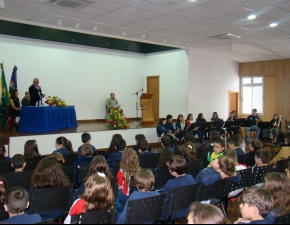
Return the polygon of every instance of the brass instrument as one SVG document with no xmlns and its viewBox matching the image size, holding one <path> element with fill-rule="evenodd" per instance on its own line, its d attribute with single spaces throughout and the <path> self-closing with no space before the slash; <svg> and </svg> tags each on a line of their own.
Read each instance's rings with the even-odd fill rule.
<svg viewBox="0 0 290 225">
<path fill-rule="evenodd" d="M 279 129 L 282 117 L 282 115 L 280 115 L 278 121 L 278 123 L 276 127 L 273 127 L 273 130 L 270 136 L 271 139 L 274 139 L 276 135 L 276 130 Z"/>
<path fill-rule="evenodd" d="M 257 114 L 257 118 L 255 119 L 257 127 L 258 125 L 258 123 L 262 121 L 259 114 L 257 112 L 256 116 Z"/>
</svg>

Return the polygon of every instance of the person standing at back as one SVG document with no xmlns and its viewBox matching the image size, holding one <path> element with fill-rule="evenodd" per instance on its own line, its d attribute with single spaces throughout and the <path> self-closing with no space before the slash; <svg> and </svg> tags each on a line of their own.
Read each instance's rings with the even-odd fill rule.
<svg viewBox="0 0 290 225">
<path fill-rule="evenodd" d="M 29 88 L 29 92 L 31 99 L 31 106 L 39 106 L 43 104 L 42 102 L 42 98 L 45 97 L 45 94 L 42 93 L 42 90 L 40 85 L 39 84 L 39 80 L 38 78 L 34 78 L 33 83 Z"/>
</svg>

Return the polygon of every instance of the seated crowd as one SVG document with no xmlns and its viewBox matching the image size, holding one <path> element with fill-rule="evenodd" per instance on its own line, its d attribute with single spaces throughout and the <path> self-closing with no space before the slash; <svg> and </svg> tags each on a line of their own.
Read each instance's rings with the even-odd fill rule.
<svg viewBox="0 0 290 225">
<path fill-rule="evenodd" d="M 167 218 L 172 198 L 171 193 L 174 188 L 197 184 L 208 186 L 212 185 L 222 180 L 226 180 L 232 183 L 239 183 L 242 178 L 239 172 L 249 168 L 253 169 L 271 164 L 275 166 L 278 160 L 290 157 L 290 134 L 286 135 L 285 144 L 277 155 L 270 161 L 270 155 L 268 151 L 263 149 L 262 143 L 257 140 L 250 141 L 250 151 L 247 155 L 247 160 L 245 164 L 238 162 L 238 157 L 246 154 L 239 146 L 239 137 L 233 135 L 228 141 L 227 146 L 219 136 L 223 133 L 219 130 L 214 131 L 209 134 L 210 142 L 205 153 L 205 161 L 197 157 L 202 154 L 202 148 L 196 145 L 194 135 L 199 133 L 195 131 L 186 133 L 182 132 L 184 127 L 189 127 L 191 123 L 184 124 L 182 115 L 177 116 L 179 124 L 176 130 L 172 124 L 172 116 L 168 115 L 166 119 L 160 121 L 157 131 L 161 138 L 161 148 L 155 151 L 149 144 L 144 135 L 140 134 L 136 135 L 136 145 L 132 148 L 126 148 L 126 142 L 120 134 L 113 135 L 108 151 L 103 154 L 96 149 L 91 143 L 91 135 L 85 132 L 81 137 L 83 144 L 74 153 L 72 142 L 64 137 L 57 138 L 55 143 L 56 149 L 51 155 L 42 158 L 38 163 L 32 175 L 29 190 L 19 187 L 6 188 L 8 184 L 0 172 L 0 219 L 4 223 L 20 223 L 32 224 L 51 219 L 65 218 L 63 223 L 68 224 L 72 223 L 72 216 L 96 210 L 117 211 L 117 224 L 124 224 L 126 220 L 129 201 L 157 196 L 167 192 L 167 205 L 166 216 Z M 290 178 L 284 173 L 273 172 L 265 174 L 264 183 L 229 193 L 229 199 L 240 195 L 241 205 L 240 203 L 241 217 L 235 222 L 241 224 L 246 223 L 259 224 L 263 223 L 272 224 L 277 216 L 290 213 Z M 76 168 L 75 180 L 79 180 L 80 166 L 84 163 L 89 163 L 88 171 L 85 178 L 74 186 L 73 203 L 69 211 L 64 214 L 63 209 L 37 214 L 30 214 L 30 198 L 33 191 L 41 189 L 57 187 L 69 189 L 71 182 L 63 171 L 66 155 L 77 154 L 76 159 L 72 165 Z M 178 219 L 187 218 L 189 224 L 205 224 L 209 223 L 216 224 L 230 223 L 219 207 L 212 205 L 210 199 L 199 202 L 194 202 L 185 209 L 172 214 L 170 219 Z M 11 162 L 11 166 L 16 173 L 24 173 L 26 165 L 26 159 L 34 157 L 41 157 L 36 140 L 28 140 L 24 147 L 24 154 L 17 154 L 10 158 L 6 156 L 6 150 L 4 145 L 0 143 L 0 162 Z M 155 172 L 164 168 L 168 169 L 170 179 L 161 187 L 157 189 L 155 183 L 157 182 Z M 149 156 L 159 154 L 159 159 L 154 168 L 141 168 L 140 159 Z M 188 163 L 199 163 L 199 172 L 194 176 L 188 173 Z M 118 189 L 115 194 L 112 181 L 117 178 Z M 177 139 L 183 139 L 184 143 L 179 151 L 177 144 Z M 217 121 L 218 115 L 214 114 L 212 119 Z"/>
</svg>

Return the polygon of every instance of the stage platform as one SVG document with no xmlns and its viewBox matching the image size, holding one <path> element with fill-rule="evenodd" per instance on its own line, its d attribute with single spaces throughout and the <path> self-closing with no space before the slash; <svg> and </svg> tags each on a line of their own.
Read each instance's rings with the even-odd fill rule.
<svg viewBox="0 0 290 225">
<path fill-rule="evenodd" d="M 60 136 L 64 136 L 72 142 L 74 151 L 77 151 L 77 148 L 82 145 L 81 138 L 81 133 L 87 132 L 91 134 L 92 138 L 91 144 L 95 146 L 97 149 L 104 150 L 109 147 L 112 136 L 117 133 L 122 135 L 127 142 L 127 146 L 131 146 L 135 145 L 135 134 L 143 134 L 147 137 L 148 142 L 152 144 L 157 142 L 158 140 L 156 132 L 156 127 L 149 127 L 137 126 L 140 125 L 136 122 L 132 122 L 130 125 L 130 129 L 124 130 L 107 130 L 105 122 L 78 122 L 78 127 L 61 130 L 56 132 L 44 133 L 40 134 L 32 133 L 27 133 L 19 132 L 13 127 L 11 131 L 1 131 L 0 136 L 0 142 L 1 142 L 8 146 L 8 154 L 6 155 L 12 156 L 16 154 L 23 154 L 24 149 L 24 145 L 27 140 L 36 140 L 38 144 L 39 150 L 41 155 L 51 154 L 55 149 L 55 140 Z"/>
</svg>

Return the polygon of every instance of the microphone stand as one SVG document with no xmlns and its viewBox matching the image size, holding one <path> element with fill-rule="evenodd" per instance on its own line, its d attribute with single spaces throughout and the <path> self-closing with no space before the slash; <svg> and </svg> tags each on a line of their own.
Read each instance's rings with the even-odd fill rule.
<svg viewBox="0 0 290 225">
<path fill-rule="evenodd" d="M 140 120 L 138 120 L 138 111 L 139 99 L 138 95 L 139 97 L 139 92 L 143 92 L 143 87 L 142 90 L 136 92 L 131 95 L 136 95 L 136 120 L 130 123 L 137 122 L 138 122 L 139 125 L 135 128 L 137 128 L 142 125 L 141 124 Z"/>
</svg>

